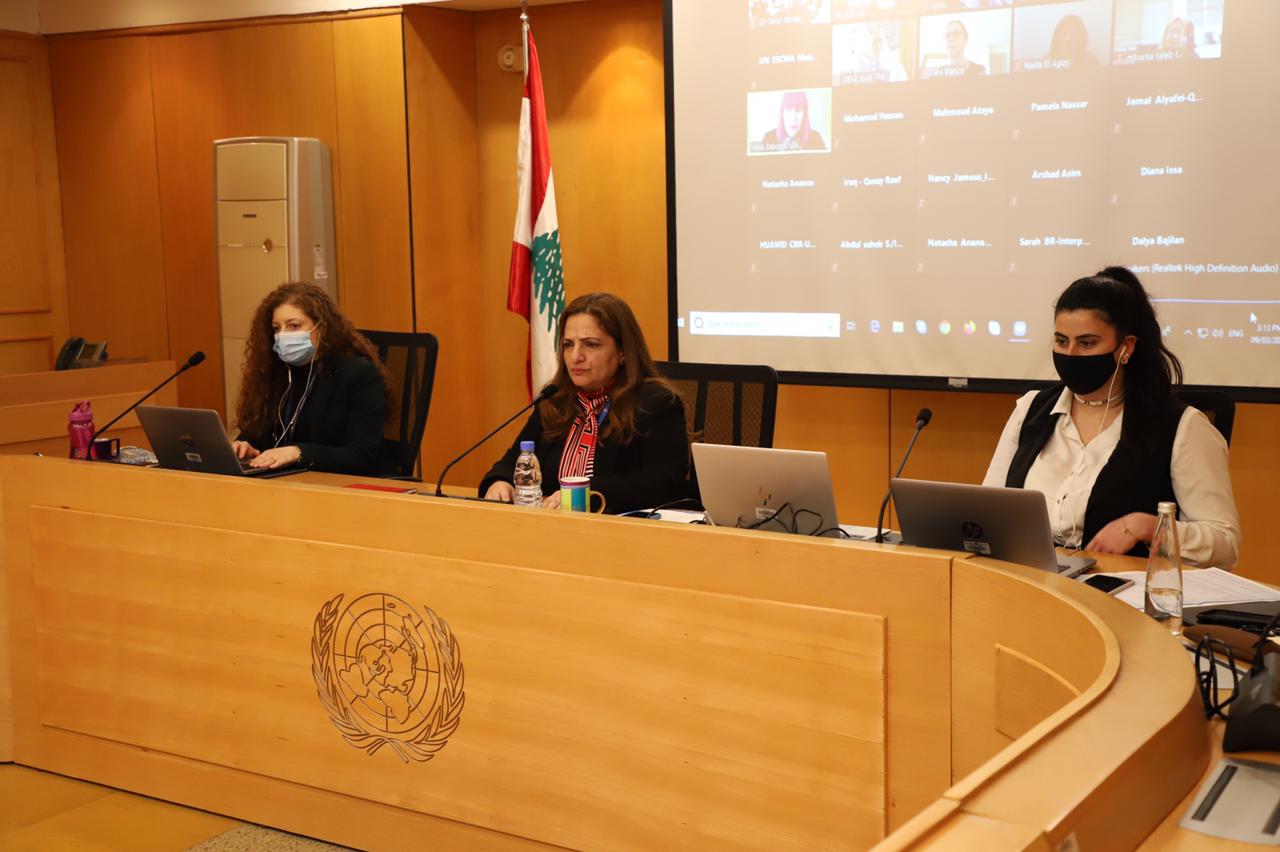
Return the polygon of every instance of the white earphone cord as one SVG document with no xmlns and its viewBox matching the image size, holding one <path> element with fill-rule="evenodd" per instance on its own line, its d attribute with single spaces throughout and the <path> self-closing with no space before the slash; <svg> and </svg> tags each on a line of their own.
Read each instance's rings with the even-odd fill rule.
<svg viewBox="0 0 1280 852">
<path fill-rule="evenodd" d="M 1103 412 L 1099 427 L 1094 439 L 1096 441 L 1106 427 L 1106 420 L 1111 402 L 1115 379 L 1118 377 L 1120 367 L 1127 361 L 1127 356 L 1122 356 L 1122 360 L 1118 363 L 1110 381 L 1108 385 L 1107 398 L 1103 408 Z M 1077 499 L 1073 514 L 1072 530 L 1066 540 L 1068 542 L 1075 538 L 1077 531 L 1077 520 L 1080 500 Z M 1081 540 L 1074 545 L 1074 549 L 1081 550 L 1084 546 L 1081 529 Z M 1061 509 L 1059 509 L 1059 526 L 1061 519 Z M 1087 452 L 1087 445 L 1084 451 Z"/>
<path fill-rule="evenodd" d="M 306 401 L 313 386 L 313 371 L 315 361 L 314 357 L 309 365 L 306 383 L 301 397 L 287 425 L 284 423 L 283 412 L 283 407 L 289 395 L 292 385 L 292 367 L 288 371 L 288 386 L 277 407 L 277 420 L 281 428 L 281 432 L 272 449 L 277 448 L 291 435 Z"/>
</svg>

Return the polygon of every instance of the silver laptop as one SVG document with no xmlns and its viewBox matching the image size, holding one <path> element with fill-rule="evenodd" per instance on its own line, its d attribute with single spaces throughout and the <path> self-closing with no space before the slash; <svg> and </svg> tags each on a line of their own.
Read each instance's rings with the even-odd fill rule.
<svg viewBox="0 0 1280 852">
<path fill-rule="evenodd" d="M 904 543 L 916 546 L 970 552 L 1073 577 L 1095 564 L 1095 560 L 1085 557 L 1059 555 L 1054 546 L 1045 499 L 1041 492 L 1033 490 L 894 478 L 890 484 Z"/>
<path fill-rule="evenodd" d="M 305 468 L 294 466 L 274 469 L 252 468 L 237 458 L 232 443 L 225 430 L 218 412 L 212 410 L 161 406 L 140 406 L 137 410 L 138 417 L 161 467 L 167 469 L 241 476 L 270 477 L 299 472 Z"/>
<path fill-rule="evenodd" d="M 733 527 L 753 527 L 758 529 L 810 535 L 839 527 L 826 453 L 794 450 L 694 443 L 692 449 L 694 464 L 708 521 L 715 525 Z"/>
</svg>

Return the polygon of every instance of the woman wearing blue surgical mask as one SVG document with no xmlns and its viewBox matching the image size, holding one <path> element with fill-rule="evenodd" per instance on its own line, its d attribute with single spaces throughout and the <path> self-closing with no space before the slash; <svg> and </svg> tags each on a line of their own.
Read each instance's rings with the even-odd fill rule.
<svg viewBox="0 0 1280 852">
<path fill-rule="evenodd" d="M 390 473 L 395 467 L 383 442 L 384 426 L 392 414 L 393 405 L 386 374 L 372 346 L 343 315 L 326 291 L 315 285 L 301 282 L 282 285 L 268 295 L 256 310 L 248 336 L 236 419 L 240 434 L 234 445 L 238 455 L 255 467 L 279 468 L 296 465 L 324 471 L 358 474 Z"/>
<path fill-rule="evenodd" d="M 1125 267 L 1108 267 L 1095 275 L 1075 281 L 1059 297 L 1055 306 L 1053 361 L 1062 382 L 1043 391 L 1028 393 L 1019 399 L 1001 437 L 983 485 L 1032 488 L 1044 493 L 1057 544 L 1103 553 L 1145 554 L 1154 532 L 1157 503 L 1167 500 L 1178 503 L 1181 553 L 1186 562 L 1229 568 L 1238 560 L 1241 533 L 1229 475 L 1227 442 L 1202 413 L 1184 403 L 1174 394 L 1183 377 L 1181 363 L 1165 345 L 1154 309 L 1139 279 Z"/>
</svg>

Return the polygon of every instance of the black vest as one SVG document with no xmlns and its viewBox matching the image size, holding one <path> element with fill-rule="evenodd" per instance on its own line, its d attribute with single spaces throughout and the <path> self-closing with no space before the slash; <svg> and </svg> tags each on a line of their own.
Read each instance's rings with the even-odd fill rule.
<svg viewBox="0 0 1280 852">
<path fill-rule="evenodd" d="M 1186 403 L 1171 397 L 1161 412 L 1144 447 L 1137 447 L 1123 435 L 1099 474 L 1088 500 L 1081 543 L 1086 546 L 1102 528 L 1113 520 L 1132 512 L 1155 514 L 1158 502 L 1175 500 L 1171 474 L 1173 444 Z M 1006 487 L 1023 488 L 1030 468 L 1057 427 L 1058 416 L 1052 413 L 1063 391 L 1063 385 L 1059 384 L 1042 391 L 1032 400 L 1020 432 L 1018 448 L 1010 465 L 1006 480 Z M 1140 541 L 1128 554 L 1146 557 L 1147 545 Z"/>
</svg>

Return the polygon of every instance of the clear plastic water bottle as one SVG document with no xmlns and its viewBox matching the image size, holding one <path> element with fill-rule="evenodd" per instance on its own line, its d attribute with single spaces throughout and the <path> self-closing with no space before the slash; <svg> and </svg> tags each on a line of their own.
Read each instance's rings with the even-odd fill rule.
<svg viewBox="0 0 1280 852">
<path fill-rule="evenodd" d="M 520 446 L 520 453 L 516 461 L 513 478 L 514 492 L 514 504 L 524 506 L 540 506 L 543 498 L 542 489 L 542 477 L 538 460 L 534 452 L 534 441 L 521 441 Z"/>
<path fill-rule="evenodd" d="M 70 458 L 77 459 L 90 459 L 92 438 L 95 431 L 92 408 L 90 401 L 83 401 L 76 404 L 68 415 L 68 431 L 70 447 Z"/>
<path fill-rule="evenodd" d="M 1150 547 L 1145 580 L 1144 611 L 1150 616 L 1166 624 L 1174 636 L 1180 636 L 1182 628 L 1183 589 L 1180 550 L 1176 524 L 1177 506 L 1172 502 L 1159 502 L 1156 527 Z"/>
</svg>

